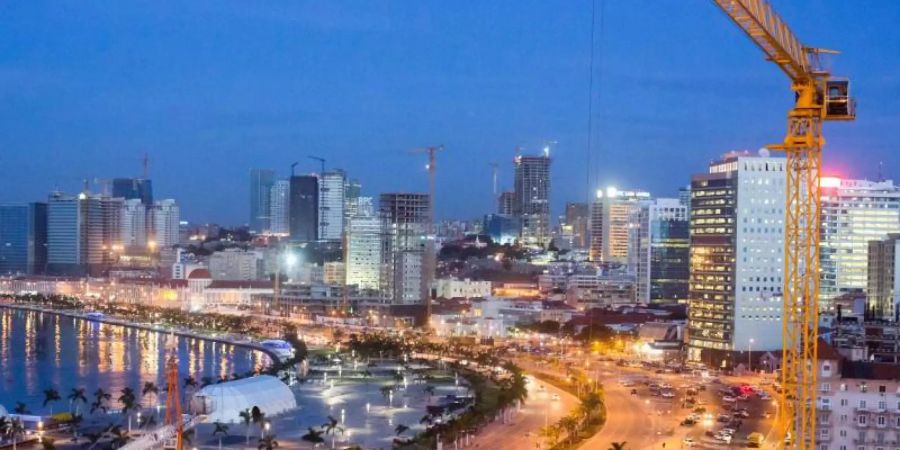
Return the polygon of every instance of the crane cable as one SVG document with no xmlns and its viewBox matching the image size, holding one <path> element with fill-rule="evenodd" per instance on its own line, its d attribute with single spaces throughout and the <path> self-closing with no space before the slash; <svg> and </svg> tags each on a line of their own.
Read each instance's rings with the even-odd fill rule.
<svg viewBox="0 0 900 450">
<path fill-rule="evenodd" d="M 596 58 L 598 65 L 602 66 L 602 54 L 604 9 L 605 4 L 603 0 L 591 0 L 591 22 L 589 64 L 589 78 L 587 124 L 586 171 L 586 194 L 587 218 L 588 236 L 590 236 L 590 225 L 592 218 L 592 206 L 593 200 L 591 184 L 592 180 L 593 132 L 593 118 L 595 59 L 595 44 L 596 16 L 597 2 L 600 1 L 600 21 L 599 34 L 601 47 Z M 587 311 L 589 323 L 588 329 L 589 333 L 588 343 L 593 341 L 593 314 L 590 308 Z M 591 242 L 592 238 L 589 238 L 587 243 L 590 255 Z"/>
</svg>

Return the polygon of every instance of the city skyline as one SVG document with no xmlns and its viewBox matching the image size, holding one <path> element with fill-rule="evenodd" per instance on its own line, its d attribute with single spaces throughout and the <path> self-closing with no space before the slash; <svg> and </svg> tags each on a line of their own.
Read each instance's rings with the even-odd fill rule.
<svg viewBox="0 0 900 450">
<path fill-rule="evenodd" d="M 319 170 L 305 155 L 318 153 L 362 183 L 365 196 L 386 192 L 426 192 L 425 158 L 407 154 L 413 147 L 441 143 L 448 149 L 438 156 L 437 218 L 471 218 L 494 210 L 490 162 L 500 162 L 501 191 L 512 188 L 512 159 L 519 144 L 525 154 L 537 154 L 546 141 L 554 141 L 551 205 L 554 218 L 568 201 L 585 201 L 594 188 L 609 185 L 645 189 L 657 196 L 672 195 L 688 182 L 693 169 L 731 149 L 753 149 L 781 140 L 788 98 L 779 75 L 765 60 L 748 58 L 750 44 L 710 5 L 631 5 L 603 2 L 597 20 L 592 171 L 593 187 L 587 181 L 587 105 L 590 40 L 590 2 L 561 5 L 529 4 L 505 15 L 497 5 L 467 5 L 449 12 L 440 5 L 417 5 L 404 10 L 380 4 L 356 5 L 344 19 L 333 6 L 287 8 L 271 11 L 197 3 L 178 8 L 154 4 L 151 11 L 118 4 L 110 14 L 86 5 L 74 14 L 59 7 L 23 4 L 4 6 L 8 26 L 0 31 L 6 57 L 0 67 L 5 102 L 0 108 L 0 160 L 6 187 L 0 203 L 43 202 L 55 187 L 70 193 L 80 191 L 82 179 L 139 176 L 144 153 L 150 154 L 150 176 L 162 198 L 177 198 L 187 220 L 245 224 L 249 206 L 230 198 L 246 198 L 246 172 L 251 167 L 273 168 L 283 178 L 292 162 L 301 161 L 298 174 Z M 898 7 L 888 3 L 858 9 L 837 1 L 819 2 L 815 21 L 794 21 L 811 2 L 777 5 L 806 43 L 843 50 L 833 66 L 837 74 L 854 74 L 854 92 L 865 111 L 855 124 L 829 132 L 825 169 L 844 177 L 877 179 L 881 161 L 886 179 L 898 172 L 898 137 L 883 131 L 882 121 L 897 117 L 900 106 L 896 82 L 878 73 L 897 73 L 900 63 L 893 39 L 868 29 L 897 33 L 889 24 Z M 411 59 L 410 67 L 390 62 Z M 668 39 L 670 33 L 687 40 Z"/>
</svg>

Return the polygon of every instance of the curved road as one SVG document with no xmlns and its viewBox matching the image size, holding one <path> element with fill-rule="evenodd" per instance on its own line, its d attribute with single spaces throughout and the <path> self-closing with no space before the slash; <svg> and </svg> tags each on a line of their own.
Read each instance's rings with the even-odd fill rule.
<svg viewBox="0 0 900 450">
<path fill-rule="evenodd" d="M 553 423 L 576 408 L 579 402 L 574 396 L 553 386 L 529 376 L 528 391 L 528 399 L 519 411 L 511 413 L 509 423 L 503 423 L 499 420 L 492 423 L 480 431 L 473 442 L 478 448 L 495 449 L 537 449 L 542 440 L 539 435 L 539 430 L 547 423 Z M 554 394 L 559 395 L 559 400 L 551 399 Z"/>
</svg>

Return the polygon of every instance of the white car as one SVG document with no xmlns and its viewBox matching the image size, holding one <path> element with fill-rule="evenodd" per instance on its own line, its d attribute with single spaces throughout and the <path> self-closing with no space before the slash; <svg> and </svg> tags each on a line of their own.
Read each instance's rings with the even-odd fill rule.
<svg viewBox="0 0 900 450">
<path fill-rule="evenodd" d="M 668 391 L 661 393 L 661 397 L 666 398 L 674 398 L 675 396 L 672 392 Z"/>
<path fill-rule="evenodd" d="M 688 436 L 683 439 L 683 446 L 688 447 L 693 447 L 696 443 L 696 442 L 692 437 Z"/>
<path fill-rule="evenodd" d="M 557 394 L 553 394 L 551 398 L 554 401 L 558 401 L 560 400 L 560 396 Z"/>
</svg>

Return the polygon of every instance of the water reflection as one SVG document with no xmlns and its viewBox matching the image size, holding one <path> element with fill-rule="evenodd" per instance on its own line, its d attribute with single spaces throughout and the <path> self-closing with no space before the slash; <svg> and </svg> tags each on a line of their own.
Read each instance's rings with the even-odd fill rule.
<svg viewBox="0 0 900 450">
<path fill-rule="evenodd" d="M 51 388 L 56 389 L 64 399 L 73 387 L 83 387 L 90 393 L 101 387 L 116 399 L 120 390 L 127 386 L 139 392 L 145 382 L 154 382 L 162 392 L 165 384 L 163 370 L 170 343 L 178 352 L 181 379 L 192 376 L 198 381 L 206 377 L 217 380 L 263 368 L 269 363 L 268 357 L 262 353 L 231 345 L 215 343 L 198 339 L 173 337 L 154 332 L 88 321 L 50 314 L 0 308 L 0 403 L 10 409 L 18 400 L 26 403 L 30 410 L 37 413 L 49 411 L 43 405 L 43 390 Z M 69 406 L 59 401 L 55 406 L 56 411 L 64 410 Z"/>
</svg>

